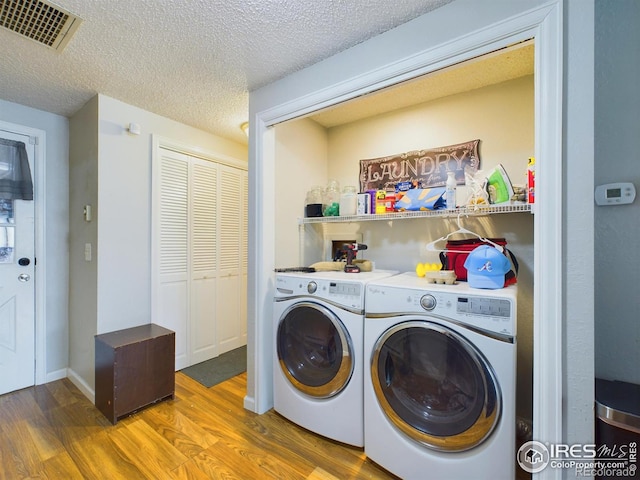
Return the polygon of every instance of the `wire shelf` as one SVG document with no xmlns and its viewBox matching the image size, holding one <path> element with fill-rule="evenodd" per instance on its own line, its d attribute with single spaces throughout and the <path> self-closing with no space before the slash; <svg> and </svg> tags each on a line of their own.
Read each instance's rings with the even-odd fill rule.
<svg viewBox="0 0 640 480">
<path fill-rule="evenodd" d="M 506 213 L 519 213 L 526 212 L 533 213 L 532 204 L 522 203 L 460 207 L 453 210 L 415 211 L 392 212 L 383 214 L 371 214 L 344 216 L 322 217 L 311 217 L 299 218 L 299 224 L 334 223 L 351 223 L 356 222 L 394 220 L 414 218 L 428 218 L 432 217 L 443 218 L 457 217 L 459 215 L 477 216 Z"/>
</svg>

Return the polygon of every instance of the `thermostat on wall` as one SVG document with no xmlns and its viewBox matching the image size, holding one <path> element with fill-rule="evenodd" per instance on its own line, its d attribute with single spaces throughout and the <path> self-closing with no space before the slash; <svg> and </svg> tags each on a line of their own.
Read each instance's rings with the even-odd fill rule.
<svg viewBox="0 0 640 480">
<path fill-rule="evenodd" d="M 628 182 L 622 182 L 620 183 L 613 183 L 597 186 L 595 190 L 595 200 L 597 205 L 616 205 L 629 204 L 634 201 L 636 194 L 635 188 L 633 184 Z"/>
</svg>

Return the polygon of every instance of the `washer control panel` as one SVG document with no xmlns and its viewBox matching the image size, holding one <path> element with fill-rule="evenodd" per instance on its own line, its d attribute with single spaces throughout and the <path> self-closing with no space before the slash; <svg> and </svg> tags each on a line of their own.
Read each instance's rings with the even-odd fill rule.
<svg viewBox="0 0 640 480">
<path fill-rule="evenodd" d="M 507 300 L 503 299 L 480 297 L 468 297 L 462 296 L 457 298 L 457 312 L 467 314 L 484 315 L 509 318 L 511 315 L 511 303 Z"/>
</svg>

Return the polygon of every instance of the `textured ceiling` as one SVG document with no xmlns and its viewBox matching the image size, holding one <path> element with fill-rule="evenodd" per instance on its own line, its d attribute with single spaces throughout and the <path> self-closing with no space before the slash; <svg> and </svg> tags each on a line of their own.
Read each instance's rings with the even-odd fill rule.
<svg viewBox="0 0 640 480">
<path fill-rule="evenodd" d="M 344 103 L 311 115 L 312 119 L 327 128 L 355 121 L 455 94 L 465 92 L 534 74 L 534 45 L 532 40 L 461 63 L 402 83 Z"/>
<path fill-rule="evenodd" d="M 0 99 L 70 117 L 98 92 L 146 110 L 242 143 L 247 139 L 238 127 L 248 117 L 248 92 L 317 62 L 443 5 L 452 0 L 125 0 L 55 0 L 56 4 L 84 20 L 63 52 L 57 52 L 0 27 Z"/>
</svg>

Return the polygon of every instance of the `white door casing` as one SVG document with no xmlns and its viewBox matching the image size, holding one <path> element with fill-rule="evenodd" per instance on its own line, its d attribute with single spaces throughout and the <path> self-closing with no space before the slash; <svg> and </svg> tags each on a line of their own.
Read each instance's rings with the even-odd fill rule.
<svg viewBox="0 0 640 480">
<path fill-rule="evenodd" d="M 0 259 L 0 379 L 0 394 L 35 385 L 35 343 L 36 338 L 35 319 L 35 206 L 33 200 L 14 200 L 5 202 L 6 207 L 12 206 L 12 214 L 13 220 L 9 221 L 6 216 L 0 220 L 0 246 L 14 245 L 13 251 L 3 248 L 3 255 Z M 31 137 L 0 130 L 0 138 L 23 142 L 26 147 L 33 179 L 34 177 L 35 140 Z M 28 265 L 19 265 L 19 259 L 23 259 Z"/>
</svg>

